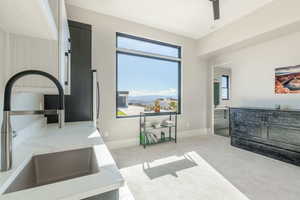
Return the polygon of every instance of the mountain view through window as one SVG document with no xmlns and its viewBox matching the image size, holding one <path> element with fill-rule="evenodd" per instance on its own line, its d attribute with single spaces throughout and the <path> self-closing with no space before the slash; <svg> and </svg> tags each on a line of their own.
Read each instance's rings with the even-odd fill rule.
<svg viewBox="0 0 300 200">
<path fill-rule="evenodd" d="M 129 37 L 126 35 L 117 35 L 117 88 L 117 117 L 124 117 L 137 116 L 142 112 L 156 113 L 173 112 L 180 112 L 180 70 L 181 66 L 180 57 L 180 47 L 142 39 Z"/>
</svg>

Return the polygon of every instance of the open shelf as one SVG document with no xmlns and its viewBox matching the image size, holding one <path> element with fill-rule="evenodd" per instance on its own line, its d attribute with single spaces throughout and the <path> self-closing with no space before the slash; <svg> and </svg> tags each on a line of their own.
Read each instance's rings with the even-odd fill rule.
<svg viewBox="0 0 300 200">
<path fill-rule="evenodd" d="M 140 145 L 143 145 L 144 149 L 146 146 L 168 142 L 177 142 L 177 113 L 171 112 L 167 113 L 141 113 L 140 116 Z M 173 124 L 171 125 L 160 125 L 159 127 L 147 126 L 146 123 L 148 117 L 161 116 L 163 115 L 168 116 L 168 120 L 173 122 Z M 162 130 L 160 132 L 160 136 L 156 135 L 158 130 Z M 154 133 L 150 131 L 152 131 L 157 131 Z M 167 131 L 164 130 L 167 129 Z"/>
<path fill-rule="evenodd" d="M 170 138 L 168 137 L 163 140 L 160 139 L 156 142 L 152 143 L 148 143 L 145 145 L 154 145 L 164 143 L 170 142 L 174 142 L 177 140 L 173 137 Z"/>
<path fill-rule="evenodd" d="M 147 127 L 142 126 L 142 128 L 147 128 L 147 130 L 156 130 L 161 129 L 172 128 L 176 128 L 176 126 L 175 125 L 171 126 L 167 126 L 161 125 L 160 127 L 146 126 Z"/>
</svg>

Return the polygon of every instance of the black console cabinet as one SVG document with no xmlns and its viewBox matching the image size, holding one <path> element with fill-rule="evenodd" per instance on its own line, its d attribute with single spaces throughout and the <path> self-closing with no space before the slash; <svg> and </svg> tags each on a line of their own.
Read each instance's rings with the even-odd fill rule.
<svg viewBox="0 0 300 200">
<path fill-rule="evenodd" d="M 300 110 L 280 110 L 260 108 L 230 108 L 230 125 L 231 145 L 280 160 L 300 166 Z"/>
</svg>

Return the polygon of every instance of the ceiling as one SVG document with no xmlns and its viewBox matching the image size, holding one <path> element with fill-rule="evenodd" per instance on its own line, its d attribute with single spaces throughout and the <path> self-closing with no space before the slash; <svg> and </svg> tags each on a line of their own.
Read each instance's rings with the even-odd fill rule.
<svg viewBox="0 0 300 200">
<path fill-rule="evenodd" d="M 245 15 L 250 13 L 266 4 L 271 2 L 273 0 L 220 0 L 221 19 L 214 23 L 213 18 L 212 5 L 209 0 L 83 0 L 67 0 L 67 3 L 73 5 L 98 12 L 104 14 L 117 17 L 142 24 L 192 38 L 198 39 Z"/>
</svg>

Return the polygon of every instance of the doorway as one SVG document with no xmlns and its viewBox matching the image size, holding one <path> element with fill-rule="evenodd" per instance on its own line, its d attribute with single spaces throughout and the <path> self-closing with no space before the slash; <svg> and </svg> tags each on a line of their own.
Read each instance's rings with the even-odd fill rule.
<svg viewBox="0 0 300 200">
<path fill-rule="evenodd" d="M 231 68 L 222 66 L 215 66 L 212 73 L 213 77 L 213 124 L 214 134 L 223 136 L 228 137 L 230 136 L 229 127 L 229 108 L 231 104 L 231 79 L 232 75 Z"/>
</svg>

